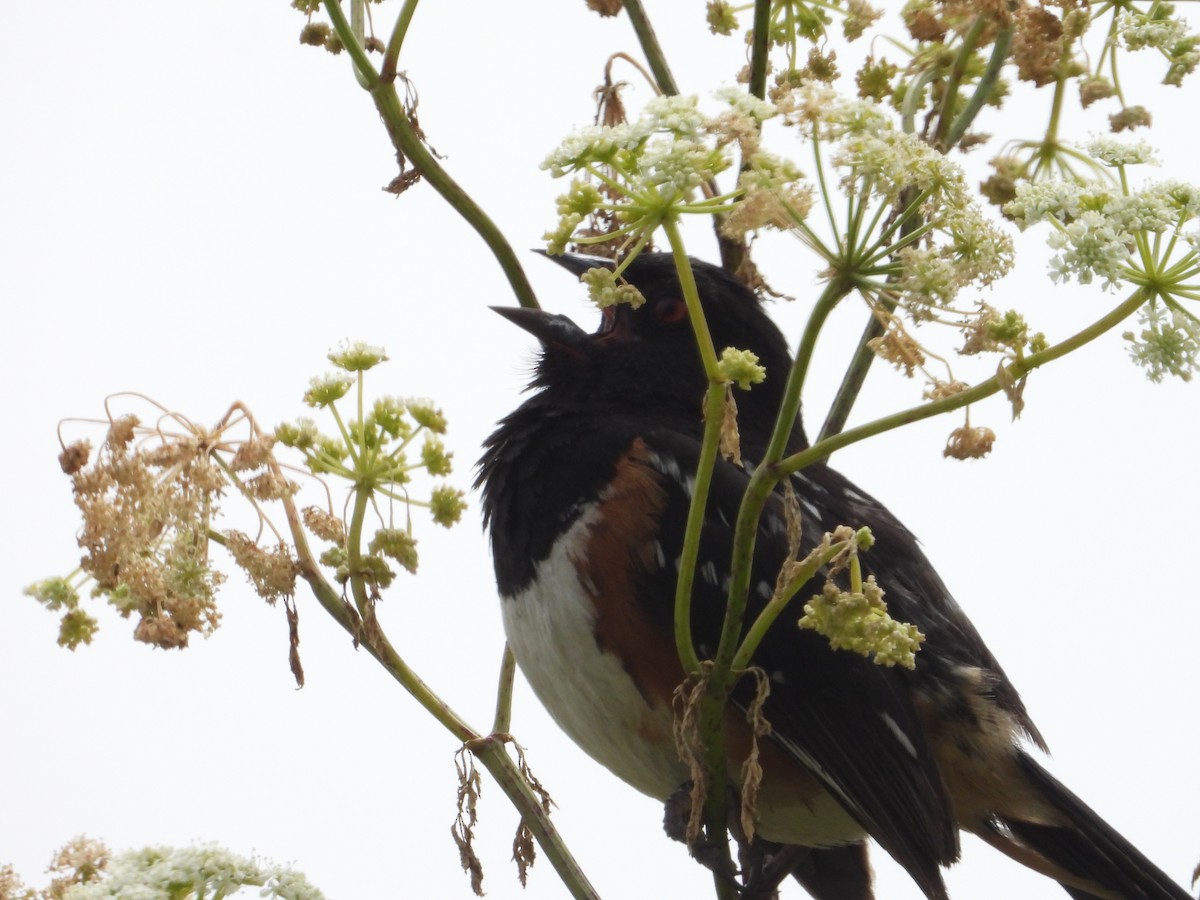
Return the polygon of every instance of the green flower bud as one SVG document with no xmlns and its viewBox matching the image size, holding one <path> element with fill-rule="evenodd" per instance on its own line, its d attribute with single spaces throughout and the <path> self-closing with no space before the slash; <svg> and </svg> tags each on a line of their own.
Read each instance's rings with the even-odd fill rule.
<svg viewBox="0 0 1200 900">
<path fill-rule="evenodd" d="M 346 376 L 335 373 L 329 373 L 323 376 L 315 377 L 310 380 L 310 389 L 304 393 L 304 402 L 311 407 L 323 408 L 344 396 L 353 384 L 353 380 Z"/>
<path fill-rule="evenodd" d="M 441 486 L 434 489 L 431 496 L 430 505 L 431 511 L 434 521 L 447 528 L 459 520 L 467 505 L 463 499 L 464 493 L 449 486 Z"/>
</svg>

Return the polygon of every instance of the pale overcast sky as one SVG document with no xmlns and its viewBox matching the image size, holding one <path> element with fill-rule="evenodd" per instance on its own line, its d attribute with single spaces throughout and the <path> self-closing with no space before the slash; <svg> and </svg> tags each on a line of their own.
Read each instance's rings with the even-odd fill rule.
<svg viewBox="0 0 1200 900">
<path fill-rule="evenodd" d="M 99 415 L 106 394 L 136 389 L 204 423 L 242 399 L 268 424 L 306 413 L 299 396 L 343 337 L 386 345 L 393 359 L 368 382 L 380 393 L 434 396 L 449 415 L 459 483 L 466 487 L 482 438 L 518 401 L 535 350 L 529 338 L 484 308 L 512 302 L 501 273 L 473 233 L 424 186 L 398 199 L 379 190 L 396 172 L 386 135 L 345 60 L 296 43 L 303 19 L 285 3 L 67 0 L 9 5 L 0 42 L 0 290 L 5 312 L 3 382 L 13 388 L 6 427 L 0 611 L 0 855 L 35 885 L 54 850 L 81 831 L 119 848 L 209 841 L 297 865 L 331 898 L 469 897 L 453 843 L 455 743 L 305 596 L 299 596 L 306 689 L 293 690 L 282 610 L 266 608 L 235 573 L 222 591 L 223 628 L 183 653 L 152 650 L 131 640 L 131 625 L 104 610 L 96 642 L 73 653 L 55 647 L 56 620 L 20 592 L 30 582 L 72 569 L 78 557 L 68 480 L 58 471 L 56 425 L 62 417 Z M 972 419 L 997 431 L 996 451 L 985 462 L 957 463 L 940 455 L 953 421 L 925 422 L 840 454 L 834 461 L 908 522 L 1009 673 L 1055 752 L 1050 768 L 1181 883 L 1200 859 L 1200 769 L 1195 765 L 1198 387 L 1148 383 L 1113 335 L 1030 379 L 1025 416 L 1011 425 L 1003 402 L 983 403 Z M 419 8 L 402 61 L 421 95 L 420 119 L 446 165 L 520 248 L 539 245 L 560 187 L 536 167 L 563 134 L 591 118 L 591 95 L 608 52 L 637 49 L 625 20 L 599 20 L 578 1 L 428 3 Z M 554 728 L 522 683 L 512 727 L 558 804 L 554 819 L 606 898 L 709 897 L 709 877 L 660 832 L 661 809 L 596 766 Z M 421 523 L 422 574 L 401 578 L 380 613 L 395 645 L 458 711 L 482 728 L 490 721 L 502 639 L 490 559 L 473 508 L 448 539 Z M 1018 305 L 1054 339 L 1074 332 L 1114 301 L 1111 295 L 1050 284 L 1040 236 L 1022 242 L 1022 271 L 989 297 L 994 306 Z M 701 3 L 649 2 L 684 90 L 705 92 L 729 80 L 741 50 L 705 33 Z M 543 860 L 522 892 L 507 858 L 517 814 L 486 780 L 479 833 L 490 898 L 559 898 L 565 893 Z M 1062 898 L 1057 887 L 969 838 L 948 882 L 958 900 Z M 1148 88 L 1166 175 L 1195 173 L 1195 103 L 1175 89 Z M 807 405 L 823 410 L 864 314 L 847 308 L 822 346 Z M 798 303 L 775 308 L 796 336 L 814 280 L 787 264 L 794 243 L 764 240 L 761 264 Z M 596 318 L 558 268 L 529 255 L 529 273 L 545 305 L 590 326 Z M 860 417 L 914 403 L 918 387 L 877 366 Z M 885 855 L 876 851 L 880 900 L 917 900 L 919 892 Z M 1035 137 L 1043 114 L 1031 105 L 1015 127 Z M 692 251 L 712 258 L 711 236 L 697 231 Z M 1103 125 L 1101 112 L 1076 127 L 1080 138 Z"/>
</svg>

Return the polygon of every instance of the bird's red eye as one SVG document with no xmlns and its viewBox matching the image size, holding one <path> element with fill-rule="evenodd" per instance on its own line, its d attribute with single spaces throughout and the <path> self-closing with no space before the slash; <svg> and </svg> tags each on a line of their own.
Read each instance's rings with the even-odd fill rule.
<svg viewBox="0 0 1200 900">
<path fill-rule="evenodd" d="M 664 324 L 674 324 L 684 321 L 688 316 L 687 303 L 681 298 L 667 298 L 656 302 L 654 308 L 654 316 L 657 321 Z"/>
</svg>

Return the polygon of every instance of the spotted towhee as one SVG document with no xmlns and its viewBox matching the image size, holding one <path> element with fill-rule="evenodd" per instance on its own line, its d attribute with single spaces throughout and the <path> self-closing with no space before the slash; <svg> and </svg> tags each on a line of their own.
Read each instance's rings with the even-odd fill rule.
<svg viewBox="0 0 1200 900">
<path fill-rule="evenodd" d="M 558 724 L 590 755 L 636 789 L 665 802 L 690 778 L 673 742 L 672 694 L 684 678 L 672 635 L 673 598 L 702 432 L 700 405 L 706 383 L 671 256 L 642 254 L 624 272 L 647 302 L 607 308 L 599 330 L 589 335 L 564 316 L 519 309 L 499 311 L 539 339 L 542 349 L 528 400 L 502 422 L 487 442 L 479 477 L 509 644 L 524 675 Z M 884 506 L 823 463 L 791 476 L 808 548 L 837 526 L 870 527 L 876 542 L 861 562 L 884 589 L 891 616 L 917 625 L 926 637 L 913 670 L 883 667 L 796 626 L 804 599 L 821 590 L 818 583 L 802 590 L 766 636 L 753 661 L 771 680 L 764 711 L 772 731 L 761 751 L 764 774 L 757 806 L 758 833 L 766 843 L 813 848 L 791 872 L 821 900 L 863 900 L 872 896 L 863 842 L 870 836 L 899 862 L 930 899 L 947 897 L 940 869 L 958 858 L 960 827 L 1061 883 L 1073 898 L 1190 898 L 1020 747 L 1022 740 L 1045 746 L 1014 687 L 906 528 Z M 717 267 L 692 261 L 714 346 L 752 350 L 767 370 L 767 380 L 738 398 L 743 466 L 717 459 L 702 535 L 692 603 L 694 640 L 702 657 L 714 651 L 726 600 L 733 526 L 753 462 L 764 454 L 791 362 L 785 340 L 751 292 Z M 747 618 L 769 598 L 788 549 L 782 499 L 774 497 L 759 524 Z M 728 716 L 731 778 L 735 778 L 750 741 L 744 715 Z M 601 261 L 567 255 L 555 259 L 580 274 Z M 753 684 L 738 685 L 732 703 L 744 710 L 753 697 Z M 804 448 L 807 439 L 797 421 L 788 450 Z"/>
</svg>

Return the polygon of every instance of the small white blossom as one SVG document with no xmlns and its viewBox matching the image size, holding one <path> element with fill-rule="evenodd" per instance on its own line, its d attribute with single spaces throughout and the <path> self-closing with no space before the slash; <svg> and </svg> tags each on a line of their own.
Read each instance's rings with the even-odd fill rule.
<svg viewBox="0 0 1200 900">
<path fill-rule="evenodd" d="M 1169 374 L 1188 382 L 1200 366 L 1200 321 L 1178 309 L 1168 309 L 1157 303 L 1150 303 L 1139 312 L 1140 333 L 1127 332 L 1123 335 L 1129 343 L 1129 353 L 1134 362 L 1145 369 L 1149 379 L 1157 383 Z"/>
<path fill-rule="evenodd" d="M 1149 48 L 1160 50 L 1169 53 L 1176 43 L 1187 36 L 1186 24 L 1182 20 L 1172 17 L 1151 18 L 1150 15 L 1124 10 L 1117 15 L 1116 28 L 1127 49 L 1134 51 Z"/>
<path fill-rule="evenodd" d="M 1114 227 L 1113 221 L 1099 212 L 1087 210 L 1074 220 L 1052 232 L 1048 239 L 1049 247 L 1060 251 L 1050 262 L 1052 281 L 1069 281 L 1073 276 L 1082 284 L 1090 284 L 1096 275 L 1102 276 L 1105 289 L 1114 288 L 1123 278 L 1122 268 L 1128 261 L 1132 245 L 1132 237 L 1127 233 Z"/>
<path fill-rule="evenodd" d="M 695 189 L 731 164 L 729 159 L 721 150 L 708 147 L 703 142 L 685 138 L 673 140 L 653 140 L 642 153 L 639 166 L 642 184 L 669 191 L 675 194 L 682 194 Z"/>
<path fill-rule="evenodd" d="M 758 98 L 741 87 L 728 86 L 717 89 L 713 95 L 718 99 L 726 102 L 734 111 L 752 118 L 761 123 L 778 115 L 780 111 L 774 104 L 769 101 Z"/>
<path fill-rule="evenodd" d="M 1073 218 L 1079 214 L 1081 206 L 1082 188 L 1078 183 L 1055 179 L 1035 182 L 1023 181 L 1017 185 L 1016 198 L 1004 206 L 1004 212 L 1013 218 L 1022 230 L 1044 221 L 1050 215 L 1060 220 Z"/>
<path fill-rule="evenodd" d="M 279 898 L 283 900 L 324 900 L 323 894 L 297 872 L 271 865 L 263 865 L 215 846 L 186 848 L 150 847 L 117 855 L 99 880 L 70 886 L 64 893 L 64 900 L 180 900 L 187 897 L 230 896 L 242 887 L 259 887 L 258 896 Z"/>
<path fill-rule="evenodd" d="M 656 131 L 668 131 L 678 137 L 693 140 L 702 139 L 706 122 L 705 115 L 698 109 L 698 98 L 694 95 L 663 95 L 655 97 L 648 101 L 643 110 L 640 127 Z"/>
<path fill-rule="evenodd" d="M 1131 142 L 1123 141 L 1108 135 L 1103 135 L 1094 138 L 1084 146 L 1085 152 L 1111 167 L 1138 164 L 1159 165 L 1154 149 L 1148 142 L 1141 140 Z"/>
<path fill-rule="evenodd" d="M 916 136 L 902 132 L 889 122 L 874 123 L 869 130 L 848 133 L 833 157 L 833 163 L 849 170 L 843 181 L 844 190 L 857 193 L 860 179 L 889 202 L 894 202 L 905 189 L 914 188 L 929 195 L 925 203 L 925 214 L 929 215 L 946 206 L 961 210 L 971 203 L 962 168 Z"/>
</svg>

